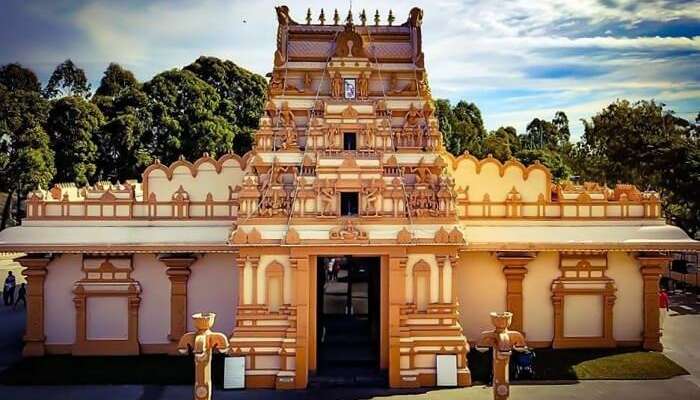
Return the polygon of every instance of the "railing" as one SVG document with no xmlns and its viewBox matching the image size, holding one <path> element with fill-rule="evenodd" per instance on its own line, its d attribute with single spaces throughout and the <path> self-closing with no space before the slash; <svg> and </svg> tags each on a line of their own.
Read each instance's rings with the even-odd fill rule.
<svg viewBox="0 0 700 400">
<path fill-rule="evenodd" d="M 133 220 L 144 219 L 148 220 L 159 219 L 225 220 L 237 219 L 238 211 L 238 200 L 224 201 L 149 201 L 143 202 L 123 201 L 87 201 L 65 201 L 53 202 L 31 201 L 27 203 L 27 219 L 32 220 Z"/>
</svg>

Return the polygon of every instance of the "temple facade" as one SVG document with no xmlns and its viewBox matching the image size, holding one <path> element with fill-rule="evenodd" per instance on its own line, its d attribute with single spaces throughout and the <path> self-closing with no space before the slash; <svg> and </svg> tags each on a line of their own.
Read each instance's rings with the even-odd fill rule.
<svg viewBox="0 0 700 400">
<path fill-rule="evenodd" d="M 230 355 L 246 357 L 246 387 L 304 388 L 313 375 L 326 372 L 350 359 L 386 372 L 390 387 L 435 386 L 437 356 L 455 355 L 458 386 L 472 383 L 466 354 L 481 332 L 491 328 L 489 312 L 508 310 L 514 314 L 511 329 L 523 332 L 532 347 L 587 348 L 633 346 L 660 351 L 658 292 L 660 274 L 671 250 L 698 251 L 700 246 L 677 227 L 664 224 L 658 194 L 619 184 L 612 189 L 593 183 L 555 183 L 545 165 L 448 154 L 443 145 L 428 83 L 421 37 L 422 10 L 413 8 L 406 22 L 384 25 L 366 18 L 295 22 L 284 5 L 276 9 L 279 23 L 267 105 L 251 152 L 242 157 L 232 154 L 164 165 L 158 162 L 144 170 L 141 182 L 101 183 L 83 189 L 67 184 L 30 193 L 23 225 L 0 232 L 0 251 L 20 251 L 28 283 L 28 313 L 24 354 L 127 355 L 176 352 L 177 341 L 193 326 L 188 315 L 197 312 L 216 312 L 216 331 L 230 332 Z"/>
</svg>

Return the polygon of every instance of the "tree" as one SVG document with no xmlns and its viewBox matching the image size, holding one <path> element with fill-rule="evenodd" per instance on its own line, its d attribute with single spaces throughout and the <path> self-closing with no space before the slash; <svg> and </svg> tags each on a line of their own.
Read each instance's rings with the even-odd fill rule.
<svg viewBox="0 0 700 400">
<path fill-rule="evenodd" d="M 100 129 L 95 132 L 95 142 L 97 146 L 98 162 L 97 176 L 102 180 L 117 180 L 122 181 L 138 177 L 144 167 L 152 163 L 153 159 L 150 152 L 152 142 L 151 129 L 152 124 L 148 96 L 137 87 L 127 87 L 120 91 L 119 95 L 109 101 L 110 105 L 107 115 L 108 120 Z M 105 99 L 109 98 L 106 96 L 98 96 Z"/>
<path fill-rule="evenodd" d="M 232 150 L 233 137 L 239 132 L 238 127 L 229 123 L 226 118 L 215 113 L 220 109 L 221 98 L 213 88 L 190 71 L 184 70 L 170 70 L 157 75 L 150 81 L 144 84 L 144 91 L 149 99 L 152 120 L 151 133 L 153 140 L 151 146 L 152 154 L 164 162 L 172 162 L 182 155 L 191 159 L 198 158 L 205 152 L 212 154 L 221 154 Z"/>
<path fill-rule="evenodd" d="M 123 68 L 118 64 L 111 62 L 105 71 L 98 88 L 95 93 L 95 96 L 106 96 L 115 97 L 123 90 L 129 88 L 138 87 L 139 84 L 132 72 Z"/>
<path fill-rule="evenodd" d="M 439 122 L 441 131 L 443 132 L 443 140 L 448 151 L 457 156 L 466 150 L 478 157 L 482 157 L 485 155 L 482 149 L 482 143 L 486 137 L 486 133 L 480 111 L 475 104 L 464 101 L 460 101 L 452 108 L 448 100 L 436 100 L 436 116 Z"/>
<path fill-rule="evenodd" d="M 40 96 L 34 85 L 15 84 L 14 89 L 10 90 L 5 85 L 0 83 L 0 190 L 8 192 L 8 199 L 2 212 L 2 220 L 0 224 L 0 230 L 6 226 L 11 216 L 11 198 L 15 192 L 19 200 L 24 197 L 27 191 L 39 187 L 47 187 L 55 172 L 53 150 L 51 149 L 48 136 L 42 127 L 46 120 L 49 106 L 47 101 Z M 21 73 L 15 68 L 0 68 L 0 81 L 7 82 L 18 82 L 7 78 L 6 71 L 15 76 L 30 76 L 34 73 Z"/>
<path fill-rule="evenodd" d="M 3 85 L 7 90 L 12 91 L 40 92 L 41 86 L 35 73 L 29 69 L 25 68 L 17 63 L 12 63 L 0 66 L 0 85 Z"/>
<path fill-rule="evenodd" d="M 78 67 L 69 58 L 57 66 L 44 89 L 44 97 L 49 99 L 58 97 L 69 96 L 78 96 L 89 99 L 90 95 L 91 86 L 86 77 L 84 70 Z"/>
<path fill-rule="evenodd" d="M 183 68 L 193 73 L 199 78 L 214 88 L 221 98 L 220 107 L 217 113 L 223 116 L 231 123 L 242 129 L 247 128 L 257 129 L 259 120 L 262 115 L 266 99 L 267 83 L 265 78 L 238 66 L 231 61 L 210 57 L 201 56 L 193 63 Z"/>
<path fill-rule="evenodd" d="M 535 161 L 539 161 L 548 168 L 549 168 L 555 181 L 559 181 L 568 178 L 571 174 L 571 170 L 560 153 L 547 149 L 523 149 L 516 154 L 515 158 L 526 165 L 532 165 Z"/>
<path fill-rule="evenodd" d="M 526 127 L 526 134 L 521 136 L 520 140 L 524 148 L 531 149 L 547 149 L 559 151 L 569 146 L 570 135 L 568 119 L 565 113 L 561 111 L 557 111 L 554 118 L 551 122 L 538 118 L 534 118 Z"/>
<path fill-rule="evenodd" d="M 495 132 L 491 132 L 484 140 L 482 146 L 482 151 L 487 154 L 491 154 L 495 158 L 503 162 L 511 158 L 512 154 L 507 136 L 502 135 Z"/>
<path fill-rule="evenodd" d="M 97 149 L 94 139 L 96 133 L 104 123 L 104 117 L 97 107 L 83 98 L 75 96 L 68 96 L 53 102 L 47 122 L 47 129 L 56 153 L 55 159 L 57 173 L 54 181 L 63 182 L 74 182 L 79 185 L 86 185 L 94 176 L 96 171 Z"/>
<path fill-rule="evenodd" d="M 582 144 L 577 146 L 574 159 L 576 167 L 584 179 L 610 183 L 622 182 L 635 184 L 642 189 L 653 189 L 661 192 L 665 210 L 672 220 L 693 234 L 699 230 L 697 184 L 700 180 L 700 163 L 698 159 L 698 146 L 697 125 L 676 117 L 661 104 L 650 101 L 631 102 L 619 99 L 588 120 L 584 120 L 584 133 Z"/>
</svg>

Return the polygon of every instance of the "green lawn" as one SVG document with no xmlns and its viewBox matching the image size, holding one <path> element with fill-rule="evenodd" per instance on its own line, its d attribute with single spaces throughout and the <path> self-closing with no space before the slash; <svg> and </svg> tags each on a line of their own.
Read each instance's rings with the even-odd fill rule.
<svg viewBox="0 0 700 400">
<path fill-rule="evenodd" d="M 661 353 L 644 351 L 637 349 L 577 349 L 563 350 L 541 349 L 535 351 L 535 375 L 532 380 L 570 380 L 623 379 L 665 379 L 680 375 L 688 374 L 688 372 Z M 473 380 L 483 382 L 487 379 L 490 366 L 487 354 L 473 351 L 469 353 L 469 363 Z M 511 377 L 515 370 L 511 367 Z"/>
<path fill-rule="evenodd" d="M 0 374 L 0 384 L 19 385 L 96 384 L 193 384 L 193 361 L 191 357 L 182 356 L 148 355 L 136 357 L 92 357 L 50 356 L 24 359 Z M 591 380 L 598 379 L 663 379 L 688 373 L 683 369 L 660 353 L 640 351 L 635 349 L 586 350 L 559 350 L 544 349 L 536 351 L 534 380 L 557 381 Z M 488 370 L 491 366 L 487 355 L 473 350 L 469 355 L 469 364 L 474 382 L 485 382 L 488 378 Z M 223 377 L 223 357 L 218 355 L 214 357 L 212 374 L 215 384 L 220 385 Z"/>
</svg>

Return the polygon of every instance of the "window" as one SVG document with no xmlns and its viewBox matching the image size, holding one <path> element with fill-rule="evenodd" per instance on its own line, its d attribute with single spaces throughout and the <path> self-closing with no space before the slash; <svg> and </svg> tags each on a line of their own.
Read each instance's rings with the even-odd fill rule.
<svg viewBox="0 0 700 400">
<path fill-rule="evenodd" d="M 356 80 L 353 78 L 348 78 L 344 79 L 344 89 L 345 99 L 355 99 L 356 97 Z"/>
<path fill-rule="evenodd" d="M 345 132 L 343 135 L 343 149 L 346 150 L 356 150 L 357 145 L 356 142 L 356 134 L 353 132 Z"/>
<path fill-rule="evenodd" d="M 342 192 L 341 195 L 341 216 L 354 216 L 358 215 L 359 194 L 356 192 Z"/>
</svg>

